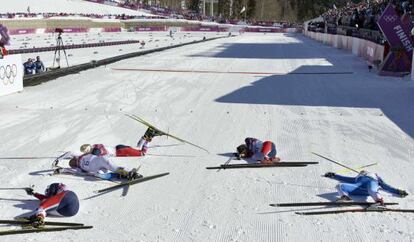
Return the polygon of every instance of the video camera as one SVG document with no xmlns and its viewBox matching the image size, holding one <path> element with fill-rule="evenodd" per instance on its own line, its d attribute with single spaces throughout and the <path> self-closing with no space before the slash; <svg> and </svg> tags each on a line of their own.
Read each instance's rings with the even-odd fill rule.
<svg viewBox="0 0 414 242">
<path fill-rule="evenodd" d="M 58 33 L 58 37 L 59 37 L 63 34 L 61 33 L 64 33 L 64 30 L 61 28 L 55 28 L 55 33 Z"/>
</svg>

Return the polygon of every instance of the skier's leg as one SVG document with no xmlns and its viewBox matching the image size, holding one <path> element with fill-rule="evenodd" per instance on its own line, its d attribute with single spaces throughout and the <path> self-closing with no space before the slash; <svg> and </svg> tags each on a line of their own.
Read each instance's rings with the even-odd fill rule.
<svg viewBox="0 0 414 242">
<path fill-rule="evenodd" d="M 104 157 L 101 157 L 103 158 L 96 161 L 98 164 L 95 165 L 99 166 L 99 169 L 96 170 L 101 171 L 105 171 L 103 172 L 110 171 L 115 172 L 120 169 L 124 169 L 123 168 L 116 165 L 111 162 L 110 161 L 108 158 Z"/>
<path fill-rule="evenodd" d="M 383 200 L 382 196 L 378 193 L 379 187 L 378 182 L 372 179 L 370 179 L 370 181 L 366 183 L 367 190 L 369 194 L 376 202 L 383 201 Z"/>
<path fill-rule="evenodd" d="M 143 152 L 140 150 L 135 149 L 129 146 L 122 145 L 118 145 L 117 147 L 116 145 L 116 156 L 119 157 L 123 157 L 134 156 L 134 157 L 138 156 L 142 156 L 144 152 Z M 145 143 L 144 144 L 145 146 Z"/>
<path fill-rule="evenodd" d="M 276 152 L 277 154 L 276 148 L 274 143 L 270 141 L 265 141 L 264 143 L 263 141 L 263 146 L 261 152 L 264 158 L 265 158 L 263 162 L 262 163 L 276 162 L 280 161 L 280 158 L 276 157 Z"/>
<path fill-rule="evenodd" d="M 341 197 L 343 196 L 347 196 L 348 197 L 351 195 L 358 195 L 367 196 L 369 195 L 367 190 L 363 188 L 361 183 L 341 183 L 337 185 L 338 192 Z"/>
<path fill-rule="evenodd" d="M 63 198 L 60 203 L 56 210 L 58 214 L 59 214 L 62 216 L 69 217 L 73 216 L 77 214 L 79 210 L 79 200 L 75 193 L 70 191 L 68 191 Z"/>
<path fill-rule="evenodd" d="M 138 149 L 142 149 L 142 145 L 143 147 L 144 142 L 147 142 L 144 137 L 145 136 L 141 137 L 142 138 L 138 141 L 137 146 Z"/>
</svg>

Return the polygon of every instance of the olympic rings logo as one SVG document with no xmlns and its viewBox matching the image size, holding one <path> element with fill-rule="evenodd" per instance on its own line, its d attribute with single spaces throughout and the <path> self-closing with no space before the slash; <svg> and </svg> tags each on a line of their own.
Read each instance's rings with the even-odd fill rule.
<svg viewBox="0 0 414 242">
<path fill-rule="evenodd" d="M 4 85 L 13 84 L 17 75 L 17 71 L 18 72 L 16 64 L 11 64 L 13 65 L 0 66 L 0 79 L 3 83 Z"/>
<path fill-rule="evenodd" d="M 386 15 L 388 16 L 384 16 L 384 20 L 389 23 L 394 22 L 396 21 L 398 17 L 394 15 Z"/>
</svg>

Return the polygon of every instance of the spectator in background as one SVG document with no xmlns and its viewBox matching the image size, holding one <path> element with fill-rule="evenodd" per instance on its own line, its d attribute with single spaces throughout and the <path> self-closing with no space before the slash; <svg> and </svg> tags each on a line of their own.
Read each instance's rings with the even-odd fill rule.
<svg viewBox="0 0 414 242">
<path fill-rule="evenodd" d="M 2 57 L 8 55 L 8 51 L 7 50 L 2 42 L 0 42 L 0 58 L 4 58 Z"/>
<path fill-rule="evenodd" d="M 43 62 L 41 61 L 39 55 L 38 57 L 37 55 L 36 60 L 34 63 L 34 67 L 36 75 L 38 73 L 44 72 L 45 70 L 45 68 Z"/>
<path fill-rule="evenodd" d="M 35 70 L 35 66 L 31 58 L 30 58 L 23 64 L 24 68 L 24 71 L 26 75 L 30 75 L 33 74 L 34 70 Z"/>
</svg>

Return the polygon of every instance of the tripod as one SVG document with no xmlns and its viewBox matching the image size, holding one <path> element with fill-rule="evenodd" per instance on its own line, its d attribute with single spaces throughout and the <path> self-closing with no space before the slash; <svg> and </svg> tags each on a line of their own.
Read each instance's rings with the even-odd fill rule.
<svg viewBox="0 0 414 242">
<path fill-rule="evenodd" d="M 54 54 L 53 67 L 54 69 L 55 65 L 55 61 L 57 64 L 57 68 L 60 68 L 61 52 L 62 51 L 63 51 L 66 61 L 67 67 L 69 67 L 66 51 L 65 49 L 61 35 L 63 33 L 59 32 L 56 41 L 56 46 Z"/>
</svg>

